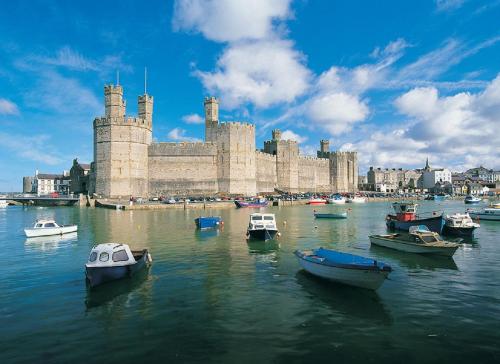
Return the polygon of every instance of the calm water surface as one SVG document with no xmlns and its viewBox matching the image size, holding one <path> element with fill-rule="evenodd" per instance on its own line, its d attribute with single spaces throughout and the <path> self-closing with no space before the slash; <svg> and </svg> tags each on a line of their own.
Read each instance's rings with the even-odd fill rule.
<svg viewBox="0 0 500 364">
<path fill-rule="evenodd" d="M 282 235 L 278 243 L 247 243 L 245 237 L 249 209 L 228 209 L 213 212 L 222 216 L 226 224 L 221 231 L 196 232 L 193 220 L 201 213 L 195 210 L 163 211 L 115 211 L 106 209 L 13 207 L 0 210 L 0 319 L 0 350 L 2 363 L 161 362 L 205 362 L 228 363 L 243 362 L 280 363 L 311 362 L 448 362 L 500 362 L 500 223 L 482 222 L 474 240 L 464 243 L 451 260 L 411 255 L 369 246 L 368 234 L 385 232 L 384 218 L 389 209 L 388 202 L 349 206 L 354 210 L 347 220 L 313 220 L 310 206 L 265 209 L 276 214 Z M 294 250 L 319 246 L 374 257 L 393 266 L 394 272 L 377 292 L 340 286 L 320 280 L 301 271 L 293 254 Z M 91 247 L 96 242 L 124 242 L 137 249 L 149 247 L 154 262 L 149 271 L 133 279 L 105 285 L 91 292 L 85 287 L 84 266 Z M 62 223 L 78 223 L 78 234 L 66 237 L 25 239 L 22 229 L 42 217 L 52 217 Z M 450 201 L 438 203 L 424 201 L 421 210 L 437 208 L 459 212 L 465 209 L 463 202 Z M 316 208 L 327 211 L 345 209 L 337 205 Z"/>
</svg>

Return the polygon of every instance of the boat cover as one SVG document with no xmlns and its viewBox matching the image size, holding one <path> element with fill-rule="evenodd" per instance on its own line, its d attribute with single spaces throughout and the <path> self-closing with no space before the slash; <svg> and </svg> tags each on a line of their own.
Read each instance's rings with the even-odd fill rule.
<svg viewBox="0 0 500 364">
<path fill-rule="evenodd" d="M 348 268 L 361 269 L 378 269 L 391 271 L 392 270 L 390 266 L 382 262 L 379 262 L 373 259 L 355 255 L 322 248 L 314 250 L 315 255 L 322 258 L 326 259 L 326 265 L 340 266 Z"/>
</svg>

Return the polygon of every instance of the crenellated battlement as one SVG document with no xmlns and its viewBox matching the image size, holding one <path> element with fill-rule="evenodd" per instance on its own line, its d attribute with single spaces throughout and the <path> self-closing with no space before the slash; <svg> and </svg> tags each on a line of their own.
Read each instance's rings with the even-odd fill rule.
<svg viewBox="0 0 500 364">
<path fill-rule="evenodd" d="M 222 122 L 218 124 L 218 129 L 221 130 L 232 130 L 236 129 L 249 130 L 255 130 L 255 125 L 247 122 L 230 121 L 228 122 Z"/>
<path fill-rule="evenodd" d="M 213 156 L 217 156 L 217 146 L 215 143 L 193 142 L 161 142 L 159 143 L 154 143 L 149 146 L 149 156 L 206 156 L 208 155 Z"/>
<path fill-rule="evenodd" d="M 115 125 L 117 126 L 122 125 L 129 125 L 147 129 L 151 131 L 152 127 L 151 124 L 146 121 L 145 119 L 137 117 L 99 117 L 94 119 L 94 124 L 93 122 L 94 128 L 99 127 Z"/>
<path fill-rule="evenodd" d="M 277 157 L 276 156 L 276 155 L 271 154 L 263 152 L 263 151 L 256 150 L 255 153 L 256 153 L 256 157 L 260 159 L 266 159 L 269 161 L 273 161 L 275 162 Z"/>
</svg>

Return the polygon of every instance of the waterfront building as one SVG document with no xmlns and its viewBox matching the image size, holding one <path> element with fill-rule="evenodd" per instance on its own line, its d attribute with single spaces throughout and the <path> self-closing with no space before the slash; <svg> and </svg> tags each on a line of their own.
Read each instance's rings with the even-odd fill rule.
<svg viewBox="0 0 500 364">
<path fill-rule="evenodd" d="M 370 189 L 371 190 L 379 192 L 396 192 L 400 190 L 414 190 L 420 188 L 422 173 L 417 170 L 408 170 L 400 168 L 378 168 L 370 167 L 370 168 L 367 174 L 367 183 Z"/>
<path fill-rule="evenodd" d="M 37 194 L 38 196 L 47 195 L 56 192 L 62 194 L 69 194 L 70 178 L 68 172 L 64 170 L 63 174 L 55 174 L 39 173 L 37 170 L 33 179 L 33 185 L 32 192 Z"/>
<path fill-rule="evenodd" d="M 427 159 L 425 168 L 422 173 L 423 188 L 426 189 L 431 190 L 435 188 L 438 183 L 440 187 L 447 183 L 452 184 L 452 176 L 451 171 L 445 168 L 435 169 L 430 167 L 428 159 Z"/>
<path fill-rule="evenodd" d="M 89 189 L 98 195 L 108 197 L 138 197 L 184 195 L 208 195 L 221 194 L 253 196 L 259 193 L 271 193 L 275 191 L 296 192 L 356 192 L 358 180 L 358 161 L 356 152 L 330 151 L 328 141 L 322 141 L 316 158 L 299 155 L 298 142 L 290 140 L 282 140 L 280 130 L 272 131 L 272 139 L 265 142 L 263 150 L 257 151 L 255 144 L 255 125 L 243 122 L 220 122 L 219 117 L 219 101 L 213 96 L 204 99 L 205 121 L 205 142 L 152 142 L 153 116 L 153 97 L 145 93 L 138 97 L 138 117 L 127 117 L 122 85 L 108 85 L 104 87 L 105 101 L 105 115 L 94 120 L 94 158 L 89 175 Z"/>
<path fill-rule="evenodd" d="M 468 170 L 463 174 L 466 176 L 472 178 L 477 178 L 478 180 L 487 182 L 492 183 L 499 181 L 500 181 L 500 171 L 496 171 L 492 169 L 488 169 L 482 166 L 474 168 Z"/>
<path fill-rule="evenodd" d="M 89 186 L 89 180 L 90 164 L 79 163 L 77 159 L 73 159 L 73 164 L 70 170 L 70 193 L 80 194 L 78 193 L 88 194 Z"/>
</svg>

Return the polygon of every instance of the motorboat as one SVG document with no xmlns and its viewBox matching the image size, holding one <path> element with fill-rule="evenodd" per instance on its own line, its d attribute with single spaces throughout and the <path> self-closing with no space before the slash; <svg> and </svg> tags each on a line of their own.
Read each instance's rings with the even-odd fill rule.
<svg viewBox="0 0 500 364">
<path fill-rule="evenodd" d="M 258 198 L 250 201 L 236 200 L 234 201 L 237 208 L 246 208 L 244 207 L 254 208 L 267 207 L 268 203 L 267 199 L 260 197 Z"/>
<path fill-rule="evenodd" d="M 251 238 L 265 241 L 274 239 L 279 233 L 276 224 L 275 215 L 273 214 L 254 213 L 250 215 L 250 219 L 247 231 L 247 238 Z"/>
<path fill-rule="evenodd" d="M 151 264 L 152 259 L 147 249 L 132 251 L 127 244 L 109 243 L 105 243 L 93 247 L 91 251 L 87 262 L 85 265 L 86 273 L 86 277 L 91 287 L 94 287 L 107 282 L 130 277 Z"/>
<path fill-rule="evenodd" d="M 339 213 L 320 213 L 314 212 L 315 219 L 316 218 L 337 219 L 346 219 L 347 217 L 347 212 Z"/>
<path fill-rule="evenodd" d="M 28 228 L 24 229 L 26 237 L 36 237 L 43 236 L 60 235 L 75 232 L 79 229 L 77 225 L 58 225 L 54 220 L 48 219 L 46 220 L 37 220 L 32 228 Z"/>
<path fill-rule="evenodd" d="M 8 203 L 6 200 L 0 200 L 0 208 L 4 208 L 8 207 L 9 204 Z"/>
<path fill-rule="evenodd" d="M 500 221 L 500 207 L 487 207 L 482 210 L 478 211 L 470 210 L 468 209 L 467 211 L 471 218 L 476 219 L 483 220 L 496 221 Z"/>
<path fill-rule="evenodd" d="M 427 196 L 425 199 L 425 200 L 442 201 L 446 200 L 446 199 L 450 196 L 443 193 L 439 193 L 441 194 L 436 194 Z"/>
<path fill-rule="evenodd" d="M 195 221 L 197 228 L 200 229 L 216 228 L 222 225 L 223 223 L 222 218 L 219 216 L 215 216 L 203 217 L 201 216 L 197 218 L 196 217 Z"/>
<path fill-rule="evenodd" d="M 459 245 L 455 243 L 444 241 L 441 239 L 438 233 L 430 231 L 424 224 L 420 226 L 414 226 L 410 227 L 409 234 L 402 234 L 370 235 L 369 237 L 371 244 L 372 244 L 410 253 L 441 255 L 451 257 L 459 247 Z"/>
<path fill-rule="evenodd" d="M 328 199 L 328 203 L 331 204 L 344 204 L 346 203 L 346 199 L 341 195 L 339 194 L 337 194 Z"/>
<path fill-rule="evenodd" d="M 475 229 L 480 227 L 480 224 L 473 222 L 473 221 L 468 213 L 463 214 L 459 213 L 456 213 L 452 215 L 448 215 L 444 218 L 445 222 L 443 229 L 443 234 L 448 235 L 458 236 L 465 237 L 472 237 Z"/>
<path fill-rule="evenodd" d="M 346 202 L 351 203 L 364 203 L 366 202 L 366 198 L 365 197 L 357 196 L 352 196 L 354 197 L 349 197 Z"/>
<path fill-rule="evenodd" d="M 319 198 L 312 198 L 306 203 L 309 205 L 322 205 L 326 204 L 327 201 L 325 199 Z"/>
<path fill-rule="evenodd" d="M 323 248 L 312 250 L 298 250 L 294 252 L 302 268 L 308 272 L 314 275 L 340 283 L 352 286 L 375 290 L 379 288 L 392 270 L 391 266 L 373 259 Z"/>
<path fill-rule="evenodd" d="M 394 202 L 392 206 L 394 210 L 395 214 L 388 214 L 386 217 L 386 226 L 390 229 L 408 231 L 413 226 L 425 225 L 433 232 L 441 233 L 444 222 L 442 215 L 442 212 L 435 212 L 424 214 L 417 214 L 417 210 L 418 204 L 411 202 Z"/>
<path fill-rule="evenodd" d="M 466 204 L 474 204 L 479 203 L 483 200 L 477 197 L 471 196 L 473 195 L 469 195 L 465 197 L 464 202 Z"/>
</svg>

